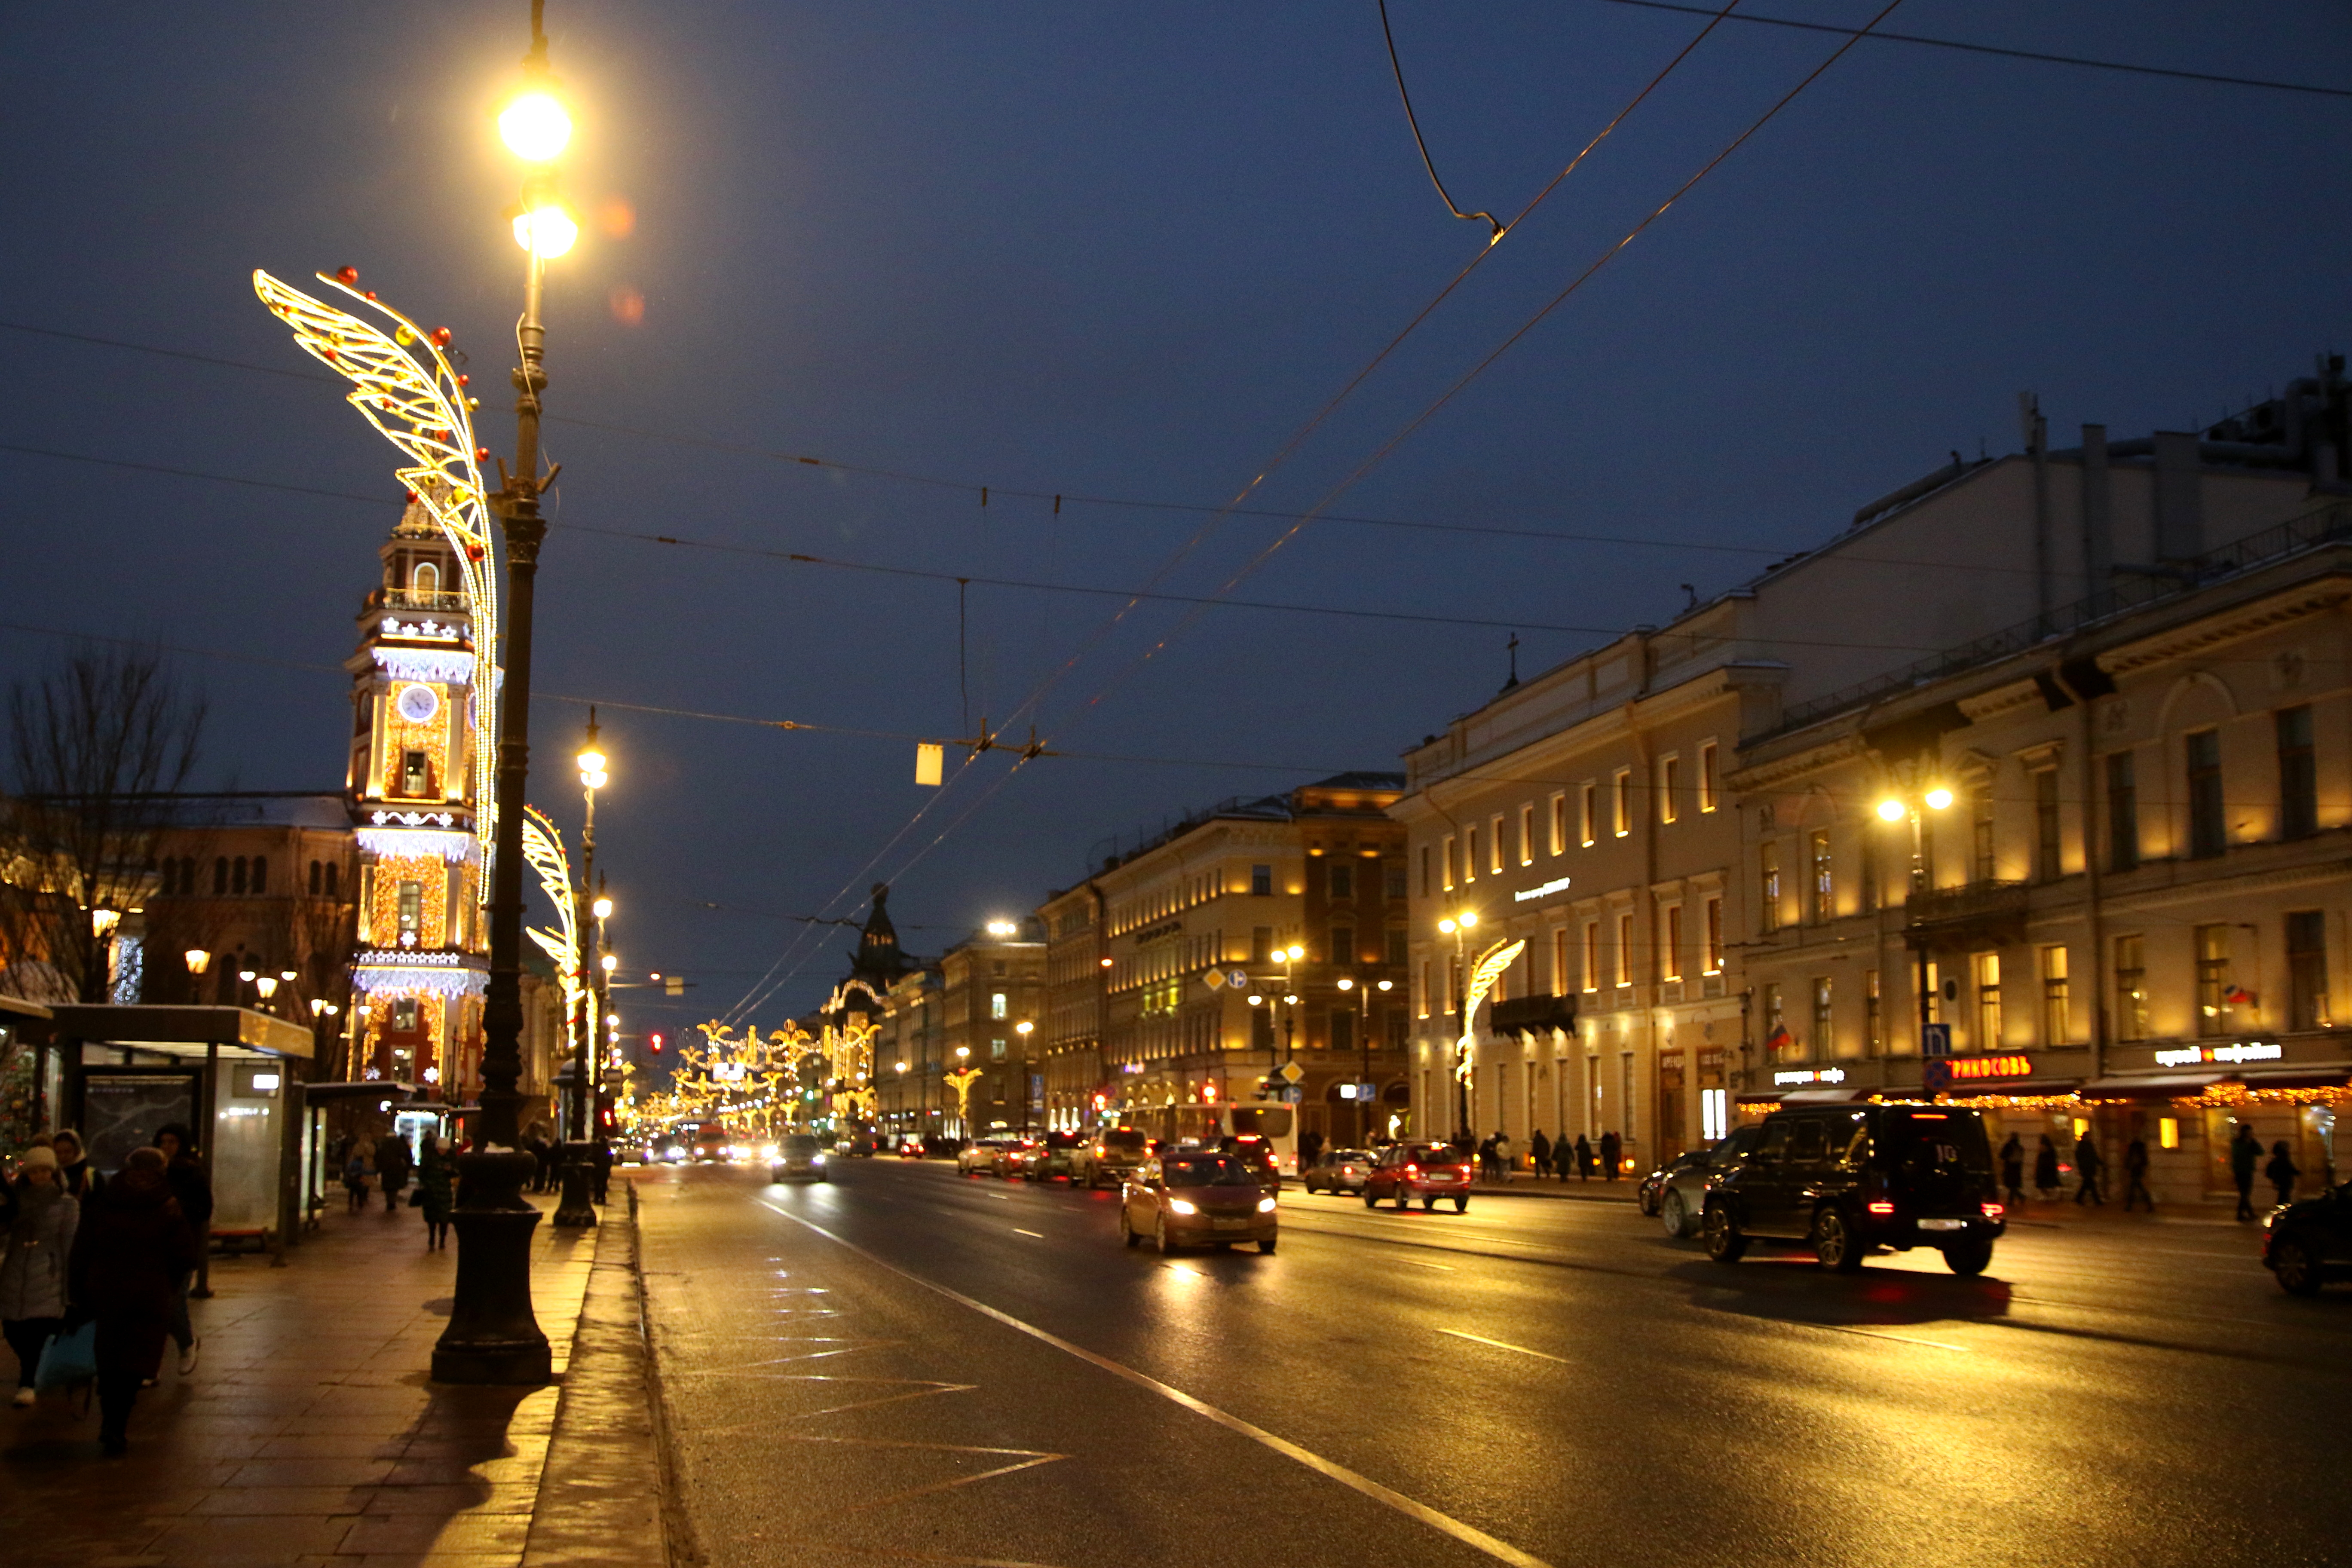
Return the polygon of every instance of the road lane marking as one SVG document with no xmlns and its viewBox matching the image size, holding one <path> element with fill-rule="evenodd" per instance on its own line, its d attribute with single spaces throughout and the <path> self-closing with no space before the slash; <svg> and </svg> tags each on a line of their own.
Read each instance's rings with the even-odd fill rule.
<svg viewBox="0 0 2352 1568">
<path fill-rule="evenodd" d="M 828 1229 L 762 1199 L 763 1205 L 885 1269 L 1006 1326 L 1166 1399 L 1425 1525 L 1516 1568 L 1553 1568 L 1549 1563 L 1478 1529 L 1133 1368 L 890 1262 Z"/>
<path fill-rule="evenodd" d="M 1043 1234 L 1013 1226 L 1013 1233 L 1035 1238 L 1044 1239 Z"/>
<path fill-rule="evenodd" d="M 1809 1326 L 1857 1336 L 1924 1346 L 1964 1353 L 1968 1353 L 1969 1346 L 1878 1331 L 1830 1324 L 1810 1324 Z"/>
<path fill-rule="evenodd" d="M 1439 1332 L 1460 1339 L 1563 1364 L 1572 1364 L 1564 1358 L 1526 1347 L 1453 1329 L 1439 1329 Z"/>
<path fill-rule="evenodd" d="M 1397 1260 L 1410 1265 L 1437 1271 L 1453 1272 L 1457 1270 L 1454 1266 L 1426 1262 L 1419 1259 L 1406 1258 Z"/>
</svg>

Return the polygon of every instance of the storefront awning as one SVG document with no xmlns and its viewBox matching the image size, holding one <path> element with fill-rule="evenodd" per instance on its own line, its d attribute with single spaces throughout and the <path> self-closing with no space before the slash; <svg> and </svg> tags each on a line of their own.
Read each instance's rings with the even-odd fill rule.
<svg viewBox="0 0 2352 1568">
<path fill-rule="evenodd" d="M 2316 1064 L 2301 1067 L 2291 1067 L 2242 1071 L 2232 1076 L 2251 1089 L 2277 1089 L 2335 1088 L 2347 1087 L 2348 1070 L 2342 1065 Z"/>
<path fill-rule="evenodd" d="M 2227 1076 L 2220 1071 L 2183 1074 L 2102 1078 L 2084 1085 L 2080 1092 L 2086 1100 L 2156 1100 L 2195 1096 Z"/>
<path fill-rule="evenodd" d="M 1865 1097 L 1871 1091 L 1857 1088 L 1824 1087 L 1801 1089 L 1790 1091 L 1780 1097 L 1779 1103 L 1788 1106 L 1853 1103 Z"/>
<path fill-rule="evenodd" d="M 310 1058 L 314 1051 L 313 1033 L 309 1028 L 247 1008 L 234 1006 L 68 1004 L 52 1008 L 55 1034 L 62 1038 L 181 1056 L 204 1056 L 205 1047 L 217 1047 L 222 1057 Z"/>
</svg>

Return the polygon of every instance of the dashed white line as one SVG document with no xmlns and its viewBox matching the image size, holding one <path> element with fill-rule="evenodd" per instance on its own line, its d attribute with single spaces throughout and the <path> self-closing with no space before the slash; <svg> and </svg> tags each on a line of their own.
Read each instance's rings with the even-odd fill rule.
<svg viewBox="0 0 2352 1568">
<path fill-rule="evenodd" d="M 1855 1328 L 1840 1325 L 1816 1323 L 1809 1326 L 1853 1335 L 1939 1349 L 1968 1354 L 1968 1347 L 1958 1344 L 1867 1329 Z"/>
<path fill-rule="evenodd" d="M 1460 1339 L 1563 1364 L 1572 1364 L 1564 1358 L 1526 1347 L 1481 1336 L 1453 1329 L 1439 1329 L 1439 1332 Z"/>
<path fill-rule="evenodd" d="M 1017 1227 L 1013 1227 L 1013 1234 L 1042 1239 L 1044 1234 Z"/>
</svg>

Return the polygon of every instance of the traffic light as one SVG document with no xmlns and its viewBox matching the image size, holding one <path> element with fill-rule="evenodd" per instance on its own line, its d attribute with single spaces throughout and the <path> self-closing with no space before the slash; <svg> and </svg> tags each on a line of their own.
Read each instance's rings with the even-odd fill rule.
<svg viewBox="0 0 2352 1568">
<path fill-rule="evenodd" d="M 664 1037 L 658 1033 L 654 1033 L 649 1036 L 651 1054 L 657 1056 L 662 1052 L 664 1046 Z"/>
</svg>

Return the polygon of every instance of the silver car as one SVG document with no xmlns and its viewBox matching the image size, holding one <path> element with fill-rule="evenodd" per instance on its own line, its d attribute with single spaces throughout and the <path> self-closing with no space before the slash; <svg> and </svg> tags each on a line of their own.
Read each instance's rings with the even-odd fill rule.
<svg viewBox="0 0 2352 1568">
<path fill-rule="evenodd" d="M 1360 1194 L 1364 1190 L 1375 1157 L 1370 1151 L 1341 1148 L 1325 1148 L 1300 1173 L 1301 1184 L 1306 1192 Z"/>
<path fill-rule="evenodd" d="M 1684 1239 L 1697 1236 L 1706 1187 L 1713 1179 L 1744 1162 L 1761 1141 L 1763 1128 L 1758 1124 L 1742 1127 L 1707 1148 L 1678 1157 L 1656 1177 L 1660 1184 L 1656 1213 L 1668 1237 Z"/>
</svg>

